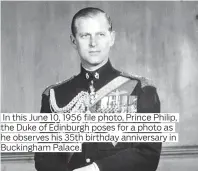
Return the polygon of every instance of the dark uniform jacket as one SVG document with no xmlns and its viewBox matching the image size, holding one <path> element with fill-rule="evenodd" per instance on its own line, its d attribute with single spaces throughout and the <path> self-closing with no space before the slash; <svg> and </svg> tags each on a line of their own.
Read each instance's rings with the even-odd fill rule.
<svg viewBox="0 0 198 171">
<path fill-rule="evenodd" d="M 112 143 L 83 143 L 82 148 L 82 152 L 73 154 L 72 156 L 68 153 L 35 153 L 35 168 L 39 171 L 63 171 L 72 170 L 76 168 L 82 167 L 95 162 L 101 171 L 155 171 L 157 168 L 161 151 L 161 143 L 117 143 L 115 147 Z M 45 113 L 58 112 L 53 107 L 51 98 L 50 90 L 53 90 L 57 108 L 68 110 L 68 109 L 63 107 L 67 105 L 81 92 L 89 92 L 90 83 L 93 79 L 93 85 L 96 92 L 114 79 L 119 76 L 126 78 L 129 78 L 130 81 L 119 89 L 120 103 L 124 102 L 124 110 L 130 112 L 134 111 L 140 113 L 160 113 L 160 102 L 155 87 L 149 84 L 145 78 L 128 75 L 114 69 L 109 61 L 95 72 L 89 72 L 82 68 L 80 74 L 66 81 L 59 84 L 48 87 L 42 95 L 42 100 L 41 113 Z M 105 108 L 109 108 L 111 113 L 116 111 L 110 109 L 113 108 L 113 99 Z M 94 109 L 98 109 L 97 104 Z M 58 111 L 61 112 L 70 112 L 68 111 Z M 104 112 L 104 110 L 97 110 Z M 127 107 L 131 106 L 130 109 Z"/>
</svg>

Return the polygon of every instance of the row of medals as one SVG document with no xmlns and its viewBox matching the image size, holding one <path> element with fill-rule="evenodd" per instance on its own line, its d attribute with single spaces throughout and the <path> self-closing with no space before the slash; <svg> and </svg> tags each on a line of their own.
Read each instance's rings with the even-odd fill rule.
<svg viewBox="0 0 198 171">
<path fill-rule="evenodd" d="M 93 85 L 93 81 L 91 81 L 91 83 L 89 87 L 89 92 L 90 90 L 89 97 L 89 104 L 86 108 L 85 112 L 90 112 L 90 107 L 92 112 L 94 112 L 93 111 L 97 113 L 119 113 L 134 112 L 132 113 L 137 112 L 137 101 L 136 101 L 132 104 L 131 105 L 127 104 L 122 104 L 122 105 L 113 101 L 112 101 L 107 104 L 110 104 L 105 106 L 107 107 L 102 107 L 101 104 L 102 100 L 101 100 L 95 104 L 94 104 L 97 97 L 97 92 L 96 94 L 95 89 Z M 129 97 L 130 96 L 126 97 L 129 98 Z"/>
</svg>

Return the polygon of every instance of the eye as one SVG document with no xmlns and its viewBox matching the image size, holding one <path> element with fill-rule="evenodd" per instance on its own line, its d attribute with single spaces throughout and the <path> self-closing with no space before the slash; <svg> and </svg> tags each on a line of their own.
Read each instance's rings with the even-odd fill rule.
<svg viewBox="0 0 198 171">
<path fill-rule="evenodd" d="M 86 34 L 84 34 L 80 36 L 82 37 L 80 38 L 86 38 L 90 35 Z"/>
<path fill-rule="evenodd" d="M 105 36 L 105 34 L 103 33 L 99 33 L 100 38 L 101 37 Z"/>
</svg>

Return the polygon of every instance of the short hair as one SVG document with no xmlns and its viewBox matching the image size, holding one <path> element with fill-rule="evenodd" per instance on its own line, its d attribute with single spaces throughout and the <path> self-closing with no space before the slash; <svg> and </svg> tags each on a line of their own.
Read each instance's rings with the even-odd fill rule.
<svg viewBox="0 0 198 171">
<path fill-rule="evenodd" d="M 105 14 L 105 16 L 107 20 L 110 27 L 109 26 L 109 31 L 112 31 L 112 23 L 110 17 L 102 10 L 98 8 L 90 7 L 86 7 L 88 8 L 84 8 L 78 11 L 74 16 L 72 20 L 71 27 L 71 31 L 74 37 L 77 31 L 76 25 L 74 24 L 76 24 L 76 20 L 82 17 L 91 17 L 96 16 L 96 15 L 101 13 Z"/>
</svg>

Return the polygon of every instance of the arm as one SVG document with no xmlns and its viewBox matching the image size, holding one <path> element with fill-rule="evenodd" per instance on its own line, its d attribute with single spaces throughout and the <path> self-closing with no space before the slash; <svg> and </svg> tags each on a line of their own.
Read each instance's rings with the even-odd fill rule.
<svg viewBox="0 0 198 171">
<path fill-rule="evenodd" d="M 67 162 L 69 157 L 67 153 L 56 153 L 38 152 L 40 153 L 36 152 L 34 157 L 35 163 L 35 167 L 37 171 L 67 171 Z M 45 94 L 43 94 L 42 97 L 42 104 L 40 113 L 51 113 L 49 102 L 49 96 Z"/>
</svg>

